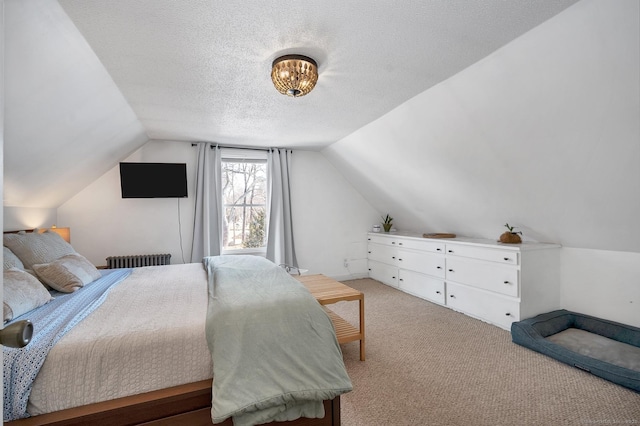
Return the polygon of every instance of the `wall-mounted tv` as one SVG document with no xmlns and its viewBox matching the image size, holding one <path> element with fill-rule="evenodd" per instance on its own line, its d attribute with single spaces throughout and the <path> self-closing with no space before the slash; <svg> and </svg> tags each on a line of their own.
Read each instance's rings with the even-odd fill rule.
<svg viewBox="0 0 640 426">
<path fill-rule="evenodd" d="M 187 189 L 187 176 L 185 163 L 146 163 L 120 162 L 120 171 L 122 198 L 183 198 L 188 196 Z"/>
</svg>

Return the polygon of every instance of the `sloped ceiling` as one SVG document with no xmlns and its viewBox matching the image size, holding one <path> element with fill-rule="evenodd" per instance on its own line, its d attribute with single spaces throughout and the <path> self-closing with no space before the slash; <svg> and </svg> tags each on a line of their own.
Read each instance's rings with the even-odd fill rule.
<svg viewBox="0 0 640 426">
<path fill-rule="evenodd" d="M 56 207 L 115 165 L 119 160 L 148 141 L 144 128 L 108 73 L 57 2 L 48 0 L 5 1 L 5 91 L 4 186 L 3 201 L 5 206 L 33 207 Z"/>
<path fill-rule="evenodd" d="M 61 4 L 100 59 L 145 127 L 151 139 L 195 141 L 203 140 L 235 145 L 323 147 L 342 138 L 420 92 L 451 76 L 559 12 L 576 0 L 528 1 L 409 0 L 400 2 L 360 0 L 282 1 L 213 2 L 209 0 L 184 1 L 166 0 L 60 0 Z M 292 53 L 306 54 L 319 63 L 320 78 L 316 89 L 304 98 L 292 99 L 276 93 L 270 79 L 271 63 L 277 56 Z"/>
<path fill-rule="evenodd" d="M 378 211 L 392 214 L 399 229 L 421 232 L 451 232 L 464 236 L 498 239 L 506 222 L 522 231 L 525 239 L 557 243 L 574 248 L 640 252 L 640 51 L 640 3 L 634 0 L 607 1 L 585 0 L 575 5 L 463 71 L 406 102 L 387 114 L 322 151 Z"/>
<path fill-rule="evenodd" d="M 5 0 L 6 63 L 4 206 L 56 207 L 150 139 L 214 141 L 232 145 L 275 146 L 320 149 L 348 135 L 417 94 L 449 78 L 573 4 L 577 0 L 480 0 L 378 2 L 336 0 L 303 2 L 263 1 L 226 2 L 158 0 Z M 317 88 L 304 98 L 293 99 L 277 94 L 268 76 L 273 58 L 286 53 L 307 54 L 319 62 L 320 78 Z"/>
</svg>

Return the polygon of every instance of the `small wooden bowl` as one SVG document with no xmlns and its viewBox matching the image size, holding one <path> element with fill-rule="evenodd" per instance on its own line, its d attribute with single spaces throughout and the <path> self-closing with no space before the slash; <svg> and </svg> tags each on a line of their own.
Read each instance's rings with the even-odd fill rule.
<svg viewBox="0 0 640 426">
<path fill-rule="evenodd" d="M 510 232 L 504 232 L 500 237 L 499 241 L 503 243 L 512 244 L 517 244 L 522 242 L 521 238 L 518 234 Z"/>
</svg>

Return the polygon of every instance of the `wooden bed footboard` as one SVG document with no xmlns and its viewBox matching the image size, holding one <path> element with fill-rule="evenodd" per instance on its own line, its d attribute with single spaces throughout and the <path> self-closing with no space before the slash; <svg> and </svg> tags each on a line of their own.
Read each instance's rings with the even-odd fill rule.
<svg viewBox="0 0 640 426">
<path fill-rule="evenodd" d="M 9 426 L 79 426 L 83 425 L 100 426 L 130 426 L 134 425 L 157 426 L 200 426 L 211 425 L 211 395 L 212 379 L 202 381 L 146 393 L 78 407 L 5 423 Z M 269 424 L 285 424 L 289 426 L 340 426 L 340 396 L 330 401 L 324 401 L 325 415 L 324 419 L 314 419 L 302 418 L 289 422 L 274 422 Z M 220 426 L 233 426 L 232 419 L 228 419 Z"/>
</svg>

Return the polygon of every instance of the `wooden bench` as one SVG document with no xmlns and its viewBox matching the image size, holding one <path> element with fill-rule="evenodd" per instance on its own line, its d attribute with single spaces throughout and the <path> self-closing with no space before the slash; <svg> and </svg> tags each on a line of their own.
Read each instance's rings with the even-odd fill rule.
<svg viewBox="0 0 640 426">
<path fill-rule="evenodd" d="M 295 276 L 295 278 L 302 282 L 321 305 L 323 305 L 334 325 L 339 344 L 360 340 L 360 360 L 365 361 L 365 329 L 364 306 L 364 294 L 333 279 L 320 274 L 316 275 L 305 275 Z M 335 303 L 342 301 L 355 301 L 359 301 L 359 328 L 357 328 L 345 320 L 326 306 Z"/>
</svg>

